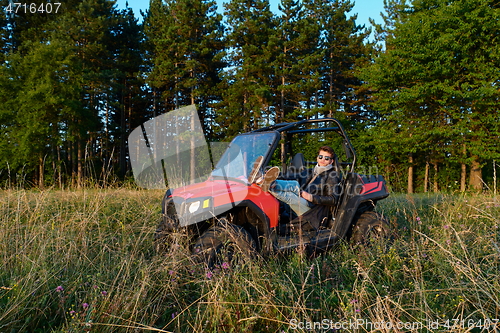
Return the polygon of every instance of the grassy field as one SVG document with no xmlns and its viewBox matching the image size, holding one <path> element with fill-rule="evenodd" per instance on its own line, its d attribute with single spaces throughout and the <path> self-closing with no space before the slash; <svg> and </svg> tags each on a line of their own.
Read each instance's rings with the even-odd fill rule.
<svg viewBox="0 0 500 333">
<path fill-rule="evenodd" d="M 500 269 L 500 200 L 491 196 L 416 195 L 392 195 L 377 208 L 391 221 L 395 237 L 391 242 L 374 244 L 369 248 L 353 248 L 346 243 L 325 255 L 310 260 L 299 253 L 284 257 L 272 257 L 235 267 L 223 266 L 211 272 L 193 262 L 182 246 L 173 246 L 168 255 L 158 255 L 153 251 L 152 238 L 158 220 L 162 191 L 109 190 L 51 191 L 32 191 L 12 190 L 0 192 L 0 332 L 325 332 L 465 332 L 500 331 Z"/>
</svg>

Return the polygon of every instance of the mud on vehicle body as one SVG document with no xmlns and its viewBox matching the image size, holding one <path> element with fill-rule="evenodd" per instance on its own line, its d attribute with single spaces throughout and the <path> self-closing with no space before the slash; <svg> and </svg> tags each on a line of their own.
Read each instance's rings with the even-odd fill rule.
<svg viewBox="0 0 500 333">
<path fill-rule="evenodd" d="M 214 262 L 223 249 L 228 248 L 230 253 L 239 253 L 248 256 L 254 251 L 264 254 L 304 247 L 313 253 L 327 250 L 335 245 L 340 239 L 349 239 L 356 243 L 366 242 L 370 237 L 384 236 L 388 227 L 383 217 L 374 211 L 377 201 L 386 198 L 389 194 L 383 177 L 379 175 L 366 176 L 356 173 L 356 153 L 341 123 L 334 118 L 322 118 L 274 125 L 236 136 L 227 149 L 210 175 L 205 181 L 167 191 L 162 201 L 162 217 L 156 233 L 157 245 L 166 242 L 170 233 L 182 231 L 190 235 L 193 254 L 205 253 L 209 261 Z M 281 176 L 289 179 L 299 175 L 317 163 L 306 160 L 315 160 L 318 147 L 330 144 L 335 150 L 334 167 L 340 178 L 340 191 L 337 204 L 327 209 L 325 218 L 319 227 L 312 227 L 301 217 L 297 217 L 287 205 L 280 202 L 270 193 L 262 191 L 258 185 L 249 183 L 247 179 L 256 158 L 263 155 L 263 170 L 275 164 L 281 167 Z"/>
</svg>

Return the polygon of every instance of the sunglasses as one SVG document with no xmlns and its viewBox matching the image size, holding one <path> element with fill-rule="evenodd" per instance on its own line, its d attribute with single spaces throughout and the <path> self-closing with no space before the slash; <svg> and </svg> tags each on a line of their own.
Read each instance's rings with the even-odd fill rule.
<svg viewBox="0 0 500 333">
<path fill-rule="evenodd" d="M 316 157 L 321 160 L 322 159 L 324 158 L 327 162 L 328 161 L 333 158 L 331 156 L 327 156 L 319 155 Z"/>
</svg>

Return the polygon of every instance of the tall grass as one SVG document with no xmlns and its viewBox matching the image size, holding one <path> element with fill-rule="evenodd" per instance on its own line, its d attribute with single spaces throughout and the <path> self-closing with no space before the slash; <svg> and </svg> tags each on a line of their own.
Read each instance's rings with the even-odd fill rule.
<svg viewBox="0 0 500 333">
<path fill-rule="evenodd" d="M 166 256 L 153 252 L 153 235 L 159 216 L 162 191 L 114 190 L 48 191 L 11 190 L 0 192 L 0 332 L 323 332 L 339 330 L 349 332 L 423 332 L 430 331 L 479 332 L 483 329 L 495 330 L 495 319 L 500 319 L 500 235 L 500 202 L 490 196 L 421 195 L 417 196 L 394 195 L 380 204 L 378 209 L 390 220 L 393 227 L 393 240 L 376 243 L 367 248 L 355 248 L 345 243 L 322 256 L 311 259 L 300 253 L 262 258 L 233 267 L 225 265 L 212 271 L 194 263 L 182 244 L 174 244 Z"/>
</svg>

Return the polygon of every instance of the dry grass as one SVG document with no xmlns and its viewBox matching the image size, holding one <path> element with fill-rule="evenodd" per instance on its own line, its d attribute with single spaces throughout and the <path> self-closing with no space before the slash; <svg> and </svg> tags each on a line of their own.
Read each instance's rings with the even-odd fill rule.
<svg viewBox="0 0 500 333">
<path fill-rule="evenodd" d="M 479 332 L 484 328 L 494 331 L 495 319 L 500 319 L 500 235 L 500 202 L 490 196 L 465 197 L 446 195 L 413 196 L 393 195 L 378 208 L 392 221 L 396 239 L 364 249 L 353 249 L 347 243 L 318 258 L 308 259 L 299 254 L 261 259 L 236 267 L 222 267 L 211 272 L 193 263 L 184 246 L 173 246 L 167 256 L 153 253 L 152 238 L 159 216 L 162 191 L 110 190 L 50 191 L 30 191 L 12 190 L 0 192 L 0 332 L 328 332 L 338 328 L 347 332 L 424 332 L 428 331 Z"/>
</svg>

